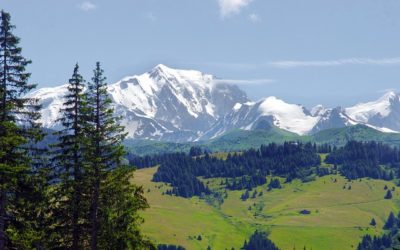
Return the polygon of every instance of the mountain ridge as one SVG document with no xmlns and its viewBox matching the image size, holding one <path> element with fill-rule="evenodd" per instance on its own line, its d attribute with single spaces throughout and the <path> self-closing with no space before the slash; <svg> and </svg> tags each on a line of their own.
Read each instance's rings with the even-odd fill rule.
<svg viewBox="0 0 400 250">
<path fill-rule="evenodd" d="M 376 101 L 362 103 L 346 108 L 341 107 L 329 108 L 318 105 L 309 110 L 301 105 L 288 103 L 274 96 L 270 96 L 254 102 L 249 99 L 244 91 L 234 84 L 221 83 L 215 76 L 194 70 L 172 69 L 160 63 L 152 69 L 140 75 L 128 76 L 110 85 L 108 89 L 116 114 L 123 117 L 122 122 L 130 139 L 146 139 L 177 142 L 199 141 L 213 139 L 235 129 L 246 130 L 259 130 L 273 126 L 302 136 L 314 134 L 327 129 L 340 128 L 362 124 L 382 132 L 400 132 L 400 96 L 391 90 Z M 59 129 L 60 125 L 55 121 L 59 118 L 64 96 L 67 90 L 66 84 L 56 87 L 39 89 L 28 94 L 29 97 L 38 98 L 43 107 L 41 121 L 46 128 Z"/>
</svg>

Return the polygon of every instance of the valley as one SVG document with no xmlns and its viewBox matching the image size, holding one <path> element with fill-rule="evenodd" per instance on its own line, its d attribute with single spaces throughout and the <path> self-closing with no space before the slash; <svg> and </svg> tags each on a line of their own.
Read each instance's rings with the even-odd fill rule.
<svg viewBox="0 0 400 250">
<path fill-rule="evenodd" d="M 154 183 L 151 179 L 157 167 L 136 170 L 134 184 L 143 185 L 150 208 L 143 213 L 144 220 L 143 229 L 144 233 L 157 243 L 164 243 L 181 245 L 189 249 L 206 249 L 208 245 L 213 249 L 239 249 L 245 240 L 257 229 L 267 230 L 271 233 L 269 237 L 280 249 L 301 249 L 305 246 L 309 249 L 356 249 L 361 237 L 366 234 L 377 235 L 381 233 L 384 222 L 391 211 L 397 213 L 400 208 L 400 193 L 397 189 L 393 194 L 393 199 L 384 199 L 385 193 L 384 186 L 394 187 L 394 182 L 364 178 L 360 180 L 349 181 L 339 175 L 329 175 L 318 178 L 314 181 L 303 183 L 299 180 L 282 184 L 283 188 L 268 191 L 267 185 L 256 187 L 251 193 L 255 190 L 263 195 L 243 201 L 240 198 L 244 191 L 227 191 L 227 197 L 221 205 L 214 204 L 207 199 L 196 197 L 188 199 L 164 194 L 169 188 L 168 184 Z M 213 190 L 221 189 L 219 178 L 205 180 Z M 373 217 L 377 223 L 376 227 L 368 225 Z M 305 215 L 299 214 L 301 210 L 308 210 L 311 214 Z M 196 239 L 201 234 L 201 240 Z"/>
</svg>

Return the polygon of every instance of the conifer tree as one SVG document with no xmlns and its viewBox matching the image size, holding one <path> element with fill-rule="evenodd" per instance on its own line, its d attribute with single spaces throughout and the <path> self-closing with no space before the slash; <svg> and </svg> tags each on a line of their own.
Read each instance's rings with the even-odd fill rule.
<svg viewBox="0 0 400 250">
<path fill-rule="evenodd" d="M 59 142 L 54 147 L 54 170 L 56 179 L 58 182 L 54 189 L 53 218 L 57 219 L 54 222 L 55 227 L 53 243 L 60 247 L 75 249 L 81 249 L 83 246 L 83 242 L 87 242 L 87 237 L 86 230 L 88 218 L 88 205 L 87 200 L 88 186 L 86 182 L 87 166 L 85 156 L 87 141 L 85 136 L 85 132 L 87 112 L 84 91 L 84 79 L 79 73 L 79 67 L 77 63 L 68 85 L 68 91 L 65 97 L 65 101 L 63 105 L 62 116 L 59 120 L 64 128 L 57 133 Z"/>
<path fill-rule="evenodd" d="M 38 190 L 34 184 L 36 176 L 30 157 L 33 153 L 34 148 L 33 144 L 41 139 L 40 124 L 36 122 L 40 118 L 39 107 L 37 100 L 24 97 L 30 90 L 34 89 L 37 85 L 29 83 L 30 73 L 26 73 L 26 66 L 32 62 L 21 55 L 22 50 L 19 46 L 20 39 L 13 34 L 14 27 L 10 22 L 10 14 L 1 10 L 0 37 L 0 249 L 17 248 L 28 248 L 39 236 L 39 229 L 36 222 L 39 206 L 32 206 L 33 197 L 40 199 L 32 194 Z"/>
<path fill-rule="evenodd" d="M 90 249 L 122 249 L 135 248 L 133 249 L 151 248 L 152 246 L 142 238 L 138 226 L 141 220 L 137 213 L 138 211 L 148 207 L 147 202 L 143 196 L 143 190 L 131 184 L 132 170 L 126 167 L 122 160 L 125 154 L 122 142 L 126 135 L 123 127 L 119 124 L 120 118 L 115 116 L 113 108 L 111 107 L 112 101 L 108 95 L 106 79 L 99 62 L 97 62 L 92 81 L 88 84 L 87 99 L 88 114 L 86 131 L 88 142 L 88 154 L 85 156 L 89 166 L 88 173 L 90 192 Z"/>
<path fill-rule="evenodd" d="M 91 173 L 90 176 L 91 198 L 90 211 L 90 239 L 91 249 L 98 249 L 99 220 L 100 196 L 100 187 L 105 180 L 108 171 L 110 171 L 119 166 L 124 153 L 121 143 L 125 136 L 123 129 L 118 123 L 118 118 L 114 117 L 113 110 L 111 107 L 111 100 L 108 95 L 107 90 L 106 78 L 104 76 L 99 62 L 97 62 L 92 81 L 88 85 L 87 99 L 88 107 L 88 123 L 87 132 L 89 140 L 90 148 L 89 154 L 87 155 Z"/>
</svg>

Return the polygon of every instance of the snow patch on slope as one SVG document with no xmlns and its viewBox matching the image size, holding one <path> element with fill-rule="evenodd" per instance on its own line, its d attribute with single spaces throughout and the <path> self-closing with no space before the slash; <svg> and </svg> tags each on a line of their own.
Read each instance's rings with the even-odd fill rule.
<svg viewBox="0 0 400 250">
<path fill-rule="evenodd" d="M 346 108 L 346 113 L 353 119 L 361 122 L 368 123 L 369 119 L 379 114 L 381 117 L 385 117 L 389 115 L 391 110 L 391 103 L 394 99 L 398 97 L 394 91 L 390 91 L 376 101 L 358 104 L 352 107 Z"/>
<path fill-rule="evenodd" d="M 268 97 L 260 104 L 259 109 L 261 115 L 268 116 L 273 116 L 274 120 L 274 125 L 280 128 L 302 135 L 306 134 L 315 126 L 319 119 L 318 117 L 313 117 L 308 115 L 304 113 L 304 108 L 298 105 L 285 103 L 285 102 L 275 97 Z"/>
</svg>

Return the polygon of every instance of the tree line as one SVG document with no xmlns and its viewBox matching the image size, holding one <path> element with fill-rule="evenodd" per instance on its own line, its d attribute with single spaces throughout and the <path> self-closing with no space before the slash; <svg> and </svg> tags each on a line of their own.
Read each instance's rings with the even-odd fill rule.
<svg viewBox="0 0 400 250">
<path fill-rule="evenodd" d="M 400 163 L 400 152 L 399 148 L 372 141 L 368 142 L 349 141 L 346 145 L 335 150 L 327 156 L 325 161 L 336 166 L 340 166 L 340 172 L 349 179 L 354 179 L 366 177 L 370 177 L 376 179 L 390 180 L 400 173 L 399 171 Z"/>
<path fill-rule="evenodd" d="M 162 157 L 168 161 L 161 161 L 158 169 L 153 177 L 153 181 L 170 183 L 173 187 L 170 193 L 184 197 L 190 197 L 210 193 L 208 187 L 196 177 L 213 178 L 231 178 L 233 181 L 227 180 L 226 184 L 229 189 L 238 189 L 244 187 L 249 189 L 266 183 L 266 176 L 272 174 L 278 176 L 287 177 L 291 179 L 299 177 L 303 177 L 304 173 L 308 175 L 314 173 L 310 170 L 320 165 L 320 157 L 317 153 L 317 149 L 310 143 L 290 142 L 286 142 L 281 145 L 273 143 L 267 145 L 263 145 L 258 149 L 251 149 L 238 153 L 228 154 L 227 159 L 220 159 L 207 153 L 204 155 L 195 157 L 182 153 L 170 154 Z"/>
<path fill-rule="evenodd" d="M 77 64 L 69 81 L 59 122 L 63 129 L 55 133 L 57 140 L 49 149 L 39 146 L 44 134 L 39 122 L 40 116 L 39 100 L 27 97 L 27 93 L 34 89 L 37 85 L 29 83 L 30 74 L 25 69 L 32 62 L 23 57 L 18 37 L 13 34 L 14 27 L 10 22 L 10 14 L 1 10 L 0 40 L 0 249 L 156 249 L 153 245 L 142 236 L 138 226 L 142 220 L 137 212 L 148 207 L 142 188 L 131 184 L 132 170 L 125 163 L 123 158 L 125 152 L 121 142 L 125 137 L 124 128 L 119 125 L 120 117 L 115 117 L 107 91 L 107 84 L 100 63 L 96 63 L 92 78 L 86 86 Z"/>
</svg>

